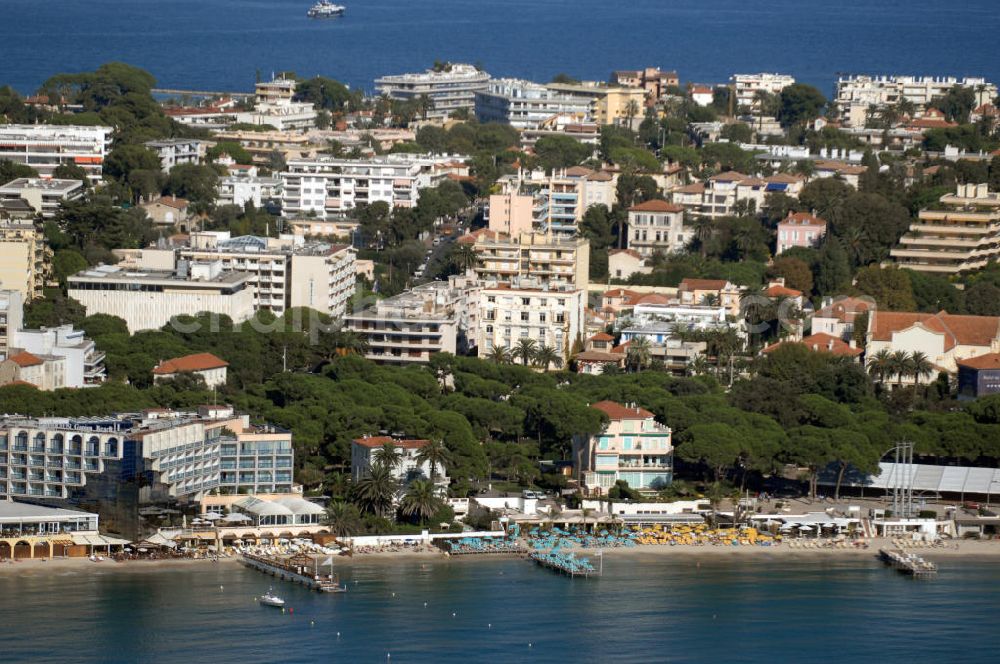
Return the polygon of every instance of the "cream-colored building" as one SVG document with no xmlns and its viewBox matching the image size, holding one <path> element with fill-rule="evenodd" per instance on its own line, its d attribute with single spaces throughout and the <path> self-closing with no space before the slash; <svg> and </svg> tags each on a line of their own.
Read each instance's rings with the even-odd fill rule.
<svg viewBox="0 0 1000 664">
<path fill-rule="evenodd" d="M 759 111 L 760 107 L 758 93 L 764 93 L 777 96 L 786 87 L 794 84 L 795 80 L 793 76 L 776 73 L 758 73 L 756 74 L 735 74 L 730 79 L 734 91 L 737 108 L 744 107 L 753 112 Z"/>
<path fill-rule="evenodd" d="M 77 200 L 84 195 L 84 185 L 80 180 L 28 178 L 19 178 L 0 186 L 0 201 L 8 201 L 21 199 L 27 202 L 35 212 L 45 218 L 50 218 L 54 216 L 63 202 Z"/>
<path fill-rule="evenodd" d="M 520 194 L 533 197 L 533 229 L 575 236 L 579 224 L 587 210 L 594 205 L 605 205 L 609 210 L 617 200 L 616 177 L 607 171 L 595 171 L 579 165 L 548 174 L 541 170 L 523 171 L 501 178 L 499 184 L 504 194 Z"/>
<path fill-rule="evenodd" d="M 519 194 L 512 191 L 490 195 L 486 215 L 489 229 L 497 233 L 513 235 L 531 231 L 533 227 L 533 206 L 534 200 L 532 196 Z"/>
<path fill-rule="evenodd" d="M 88 315 L 100 313 L 124 319 L 131 333 L 143 330 L 155 330 L 167 325 L 175 316 L 191 316 L 205 312 L 226 316 L 237 324 L 254 316 L 253 293 L 248 283 L 248 274 L 240 272 L 224 272 L 220 261 L 208 263 L 180 263 L 175 271 L 144 270 L 138 273 L 113 266 L 100 265 L 68 277 L 68 295 L 82 304 Z"/>
<path fill-rule="evenodd" d="M 734 317 L 738 316 L 740 311 L 740 287 L 726 280 L 686 278 L 680 282 L 677 292 L 678 302 L 683 305 L 704 305 L 710 303 L 723 307 L 727 310 L 727 314 Z"/>
<path fill-rule="evenodd" d="M 934 374 L 941 371 L 951 374 L 956 374 L 958 361 L 1000 351 L 1000 317 L 955 315 L 943 311 L 938 313 L 892 312 L 872 310 L 869 319 L 866 350 L 866 357 L 870 359 L 884 349 L 890 352 L 902 351 L 911 354 L 915 352 L 923 352 L 934 367 Z M 911 376 L 902 376 L 903 384 L 912 384 L 915 378 Z M 897 376 L 888 376 L 886 380 L 897 383 Z M 925 383 L 934 377 L 923 376 L 919 379 Z"/>
<path fill-rule="evenodd" d="M 183 356 L 162 361 L 152 370 L 154 382 L 173 379 L 185 374 L 201 376 L 208 388 L 212 388 L 226 384 L 228 363 L 215 355 L 206 352 Z"/>
<path fill-rule="evenodd" d="M 586 289 L 589 282 L 589 267 L 590 245 L 588 240 L 577 237 L 569 238 L 551 234 L 525 232 L 510 236 L 503 235 L 492 237 L 485 233 L 478 236 L 473 247 L 479 259 L 474 269 L 478 278 L 484 282 L 507 282 L 524 278 L 531 278 L 542 284 L 554 285 L 569 284 L 575 288 Z"/>
<path fill-rule="evenodd" d="M 563 365 L 567 362 L 574 343 L 579 340 L 582 344 L 586 291 L 569 287 L 543 287 L 530 279 L 510 284 L 505 283 L 484 285 L 479 296 L 479 326 L 477 346 L 479 357 L 487 357 L 495 346 L 513 350 L 521 339 L 529 339 L 535 342 L 537 348 L 545 346 L 553 348 L 563 360 Z"/>
<path fill-rule="evenodd" d="M 898 246 L 891 250 L 891 255 L 901 267 L 918 271 L 946 274 L 954 274 L 983 268 L 991 261 L 1000 260 L 1000 192 L 989 192 L 987 183 L 958 185 L 956 193 L 942 196 L 938 204 L 921 210 L 907 233 L 900 238 Z"/>
<path fill-rule="evenodd" d="M 41 229 L 31 221 L 0 220 L 0 288 L 17 290 L 26 302 L 42 296 L 46 280 L 51 268 L 52 250 L 47 246 Z"/>
<path fill-rule="evenodd" d="M 625 481 L 631 489 L 649 492 L 661 491 L 672 483 L 672 430 L 655 420 L 653 413 L 634 404 L 621 404 L 611 401 L 602 401 L 590 405 L 606 415 L 609 421 L 601 432 L 592 436 L 575 436 L 573 440 L 574 469 L 587 495 L 603 495 L 619 481 Z"/>
<path fill-rule="evenodd" d="M 628 248 L 633 250 L 643 257 L 651 257 L 657 253 L 665 255 L 684 251 L 690 241 L 692 234 L 684 225 L 684 206 L 657 199 L 653 199 L 631 207 L 628 211 Z"/>
<path fill-rule="evenodd" d="M 611 279 L 627 279 L 634 274 L 649 274 L 653 271 L 653 267 L 649 264 L 649 260 L 633 249 L 613 249 L 608 252 L 608 272 Z"/>
<path fill-rule="evenodd" d="M 23 295 L 17 290 L 0 290 L 0 357 L 5 356 L 11 346 L 23 324 Z"/>
<path fill-rule="evenodd" d="M 613 86 L 603 82 L 587 81 L 579 83 L 550 83 L 546 87 L 559 93 L 592 100 L 590 114 L 597 125 L 618 124 L 629 119 L 641 119 L 644 113 L 646 97 L 646 89 L 626 86 Z"/>
</svg>

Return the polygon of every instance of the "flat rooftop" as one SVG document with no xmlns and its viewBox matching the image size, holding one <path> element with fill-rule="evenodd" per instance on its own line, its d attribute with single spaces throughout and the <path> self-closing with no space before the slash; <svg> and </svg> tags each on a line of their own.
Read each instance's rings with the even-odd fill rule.
<svg viewBox="0 0 1000 664">
<path fill-rule="evenodd" d="M 17 193 L 28 190 L 40 190 L 51 193 L 68 194 L 83 187 L 83 183 L 79 180 L 63 179 L 19 178 L 0 186 L 0 194 L 6 194 Z"/>
<path fill-rule="evenodd" d="M 246 281 L 249 277 L 248 273 L 232 271 L 223 271 L 210 278 L 200 278 L 178 275 L 176 271 L 160 270 L 139 270 L 122 268 L 117 266 L 101 265 L 78 273 L 68 278 L 73 281 L 100 282 L 116 282 L 120 281 L 179 284 L 198 284 L 235 285 Z"/>
</svg>

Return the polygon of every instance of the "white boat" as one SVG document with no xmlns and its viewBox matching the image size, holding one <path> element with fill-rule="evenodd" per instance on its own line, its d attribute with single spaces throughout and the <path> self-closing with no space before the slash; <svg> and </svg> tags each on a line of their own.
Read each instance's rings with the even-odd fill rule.
<svg viewBox="0 0 1000 664">
<path fill-rule="evenodd" d="M 258 599 L 259 603 L 263 605 L 281 608 L 285 606 L 285 601 L 281 598 L 275 595 L 270 591 Z"/>
<path fill-rule="evenodd" d="M 326 0 L 320 0 L 307 11 L 307 16 L 311 18 L 328 18 L 340 16 L 344 14 L 346 7 L 342 5 L 335 4 Z"/>
</svg>

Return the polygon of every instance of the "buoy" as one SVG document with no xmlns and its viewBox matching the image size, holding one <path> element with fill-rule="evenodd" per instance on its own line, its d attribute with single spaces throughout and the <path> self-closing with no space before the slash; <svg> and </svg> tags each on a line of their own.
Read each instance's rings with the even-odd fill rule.
<svg viewBox="0 0 1000 664">
<path fill-rule="evenodd" d="M 339 639 L 341 635 L 342 634 L 338 631 L 336 634 L 337 638 Z"/>
<path fill-rule="evenodd" d="M 427 602 L 424 602 L 423 605 L 425 607 L 427 607 Z"/>
<path fill-rule="evenodd" d="M 392 597 L 395 597 L 396 595 L 396 594 L 394 591 L 392 594 Z"/>
<path fill-rule="evenodd" d="M 290 607 L 289 609 L 289 613 L 294 613 L 294 608 Z"/>
<path fill-rule="evenodd" d="M 454 611 L 452 614 L 453 618 L 454 616 L 455 618 L 456 614 Z"/>
<path fill-rule="evenodd" d="M 533 646 L 532 645 L 530 642 L 528 645 L 529 648 Z"/>
<path fill-rule="evenodd" d="M 488 624 L 488 628 L 491 629 L 492 625 L 490 624 Z"/>
<path fill-rule="evenodd" d="M 310 621 L 310 625 L 311 627 L 315 625 L 315 622 L 314 621 Z"/>
<path fill-rule="evenodd" d="M 222 585 L 219 586 L 220 590 L 224 590 L 224 586 Z"/>
</svg>

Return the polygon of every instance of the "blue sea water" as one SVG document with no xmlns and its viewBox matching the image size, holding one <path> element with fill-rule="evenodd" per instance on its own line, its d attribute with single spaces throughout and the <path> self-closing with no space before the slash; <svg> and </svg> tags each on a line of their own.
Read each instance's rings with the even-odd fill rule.
<svg viewBox="0 0 1000 664">
<path fill-rule="evenodd" d="M 350 563 L 341 570 L 350 592 L 326 597 L 280 581 L 275 587 L 294 611 L 286 613 L 258 605 L 253 598 L 267 590 L 272 579 L 253 571 L 227 564 L 120 572 L 110 562 L 49 575 L 37 567 L 30 574 L 0 574 L 0 651 L 5 662 L 235 662 L 755 662 L 844 661 L 855 662 L 997 662 L 996 617 L 1000 611 L 1000 564 L 947 558 L 937 580 L 913 581 L 872 560 L 792 560 L 759 556 L 697 562 L 695 556 L 660 556 L 642 561 L 608 555 L 603 578 L 569 580 L 522 560 L 438 560 L 431 562 Z"/>
<path fill-rule="evenodd" d="M 340 0 L 349 7 L 344 18 L 322 21 L 308 20 L 304 13 L 313 0 L 0 0 L 0 81 L 28 94 L 54 72 L 87 70 L 114 59 L 148 68 L 164 87 L 226 90 L 251 88 L 256 72 L 293 70 L 302 75 L 327 75 L 370 91 L 378 75 L 421 70 L 436 59 L 478 62 L 496 76 L 521 76 L 544 81 L 560 71 L 586 78 L 606 79 L 612 69 L 654 66 L 676 69 L 685 81 L 722 82 L 735 72 L 783 71 L 816 85 L 829 95 L 838 72 L 978 75 L 1000 80 L 1000 1 L 966 0 L 943 4 L 938 0 Z"/>
</svg>

